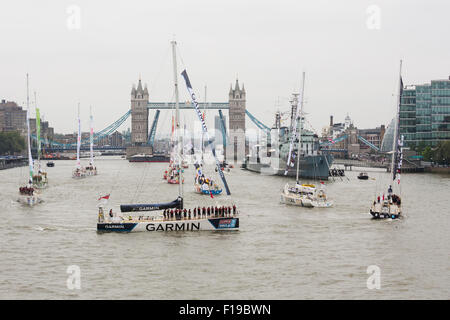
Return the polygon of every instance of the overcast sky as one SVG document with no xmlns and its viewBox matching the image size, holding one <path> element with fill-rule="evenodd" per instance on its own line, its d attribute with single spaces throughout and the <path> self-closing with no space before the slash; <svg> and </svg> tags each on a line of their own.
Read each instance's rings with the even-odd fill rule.
<svg viewBox="0 0 450 320">
<path fill-rule="evenodd" d="M 31 92 L 36 91 L 41 112 L 57 132 L 75 132 L 76 126 L 77 102 L 81 103 L 82 130 L 87 132 L 89 105 L 93 106 L 96 131 L 110 124 L 130 108 L 130 89 L 140 76 L 149 89 L 151 101 L 173 101 L 173 92 L 170 42 L 175 35 L 180 55 L 179 71 L 186 67 L 193 85 L 202 102 L 206 84 L 208 101 L 227 101 L 230 84 L 237 78 L 246 85 L 248 110 L 264 123 L 272 126 L 276 109 L 289 110 L 288 100 L 292 92 L 298 92 L 301 84 L 301 72 L 306 71 L 306 108 L 309 122 L 319 132 L 333 114 L 336 122 L 343 121 L 347 112 L 358 128 L 367 128 L 389 123 L 394 113 L 395 93 L 397 89 L 399 59 L 404 59 L 403 75 L 405 84 L 425 83 L 432 79 L 448 78 L 450 71 L 449 13 L 450 0 L 367 1 L 363 0 L 265 1 L 226 0 L 152 1 L 19 1 L 0 2 L 0 98 L 23 103 L 26 99 L 25 73 L 29 72 Z M 180 81 L 181 100 L 189 99 L 184 84 Z M 169 127 L 168 116 L 161 115 L 162 127 Z M 188 120 L 195 118 L 191 110 L 182 112 Z M 76 9 L 80 8 L 80 25 L 76 24 Z"/>
</svg>

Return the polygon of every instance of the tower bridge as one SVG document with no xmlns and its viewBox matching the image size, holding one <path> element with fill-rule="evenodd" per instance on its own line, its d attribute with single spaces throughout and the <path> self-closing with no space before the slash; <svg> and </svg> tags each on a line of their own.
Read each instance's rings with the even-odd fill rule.
<svg viewBox="0 0 450 320">
<path fill-rule="evenodd" d="M 138 84 L 132 87 L 131 94 L 131 140 L 132 146 L 127 149 L 127 157 L 139 153 L 151 153 L 155 138 L 160 112 L 160 110 L 171 110 L 175 108 L 175 102 L 150 102 L 147 86 L 143 86 L 140 78 Z M 222 110 L 228 110 L 228 128 L 236 133 L 233 138 L 234 147 L 236 150 L 238 144 L 243 143 L 245 146 L 245 118 L 246 114 L 250 116 L 253 121 L 254 117 L 249 114 L 246 109 L 246 93 L 244 85 L 240 86 L 237 79 L 235 85 L 230 87 L 228 98 L 228 102 L 213 102 L 199 103 L 199 108 L 209 110 L 218 110 L 223 138 L 224 148 L 226 145 L 226 134 L 225 122 Z M 179 102 L 179 109 L 193 109 L 193 105 L 189 102 Z M 156 110 L 151 128 L 149 128 L 149 110 Z"/>
<path fill-rule="evenodd" d="M 142 81 L 139 80 L 138 85 L 132 87 L 131 94 L 131 109 L 129 109 L 118 119 L 103 129 L 94 133 L 94 144 L 102 139 L 111 135 L 131 116 L 131 142 L 132 146 L 127 148 L 127 156 L 138 153 L 151 153 L 153 149 L 159 117 L 162 110 L 170 110 L 176 107 L 174 102 L 153 102 L 149 101 L 149 93 L 147 87 L 142 85 Z M 227 102 L 215 102 L 199 103 L 200 109 L 213 110 L 218 110 L 220 130 L 222 134 L 224 148 L 229 142 L 231 137 L 234 150 L 237 150 L 237 144 L 241 143 L 245 145 L 245 116 L 248 116 L 253 123 L 260 129 L 270 135 L 270 128 L 265 125 L 261 122 L 248 111 L 246 107 L 246 93 L 244 85 L 240 86 L 238 80 L 236 80 L 235 86 L 230 86 Z M 45 140 L 41 142 L 46 146 L 46 152 L 53 152 L 69 150 L 76 150 L 76 141 L 69 143 L 63 143 L 56 141 Z M 193 109 L 193 105 L 189 102 L 179 102 L 179 109 Z M 232 131 L 233 135 L 232 137 L 228 134 L 225 122 L 225 117 L 222 111 L 228 111 L 228 130 Z M 149 127 L 149 110 L 156 110 L 150 129 Z M 81 149 L 89 147 L 89 139 L 82 139 L 81 144 Z M 99 150 L 103 147 L 94 146 L 94 150 Z M 32 135 L 31 138 L 36 140 L 36 136 Z M 123 147 L 117 147 L 119 150 Z"/>
</svg>

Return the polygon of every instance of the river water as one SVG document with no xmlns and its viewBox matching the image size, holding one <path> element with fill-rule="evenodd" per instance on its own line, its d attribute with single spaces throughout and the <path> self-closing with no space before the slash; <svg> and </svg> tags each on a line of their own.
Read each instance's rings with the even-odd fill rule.
<svg viewBox="0 0 450 320">
<path fill-rule="evenodd" d="M 450 177 L 430 174 L 402 174 L 404 219 L 391 221 L 373 221 L 367 209 L 388 174 L 380 171 L 369 171 L 370 181 L 361 181 L 356 178 L 358 171 L 346 172 L 346 178 L 327 182 L 327 191 L 335 203 L 334 208 L 327 209 L 288 207 L 279 203 L 280 191 L 288 179 L 282 177 L 264 176 L 236 168 L 226 175 L 232 194 L 230 201 L 236 203 L 241 212 L 239 232 L 157 232 L 97 234 L 97 197 L 111 192 L 110 204 L 117 210 L 120 203 L 141 202 L 164 202 L 174 200 L 177 195 L 177 186 L 166 184 L 161 175 L 168 164 L 156 163 L 131 163 L 118 157 L 101 157 L 96 161 L 100 175 L 80 180 L 70 178 L 75 161 L 55 161 L 55 168 L 47 168 L 51 186 L 41 194 L 45 202 L 33 208 L 23 207 L 15 202 L 19 184 L 26 180 L 26 167 L 0 171 L 0 238 L 1 248 L 0 271 L 0 299 L 7 299 L 450 299 L 450 260 Z M 204 204 L 227 197 L 221 196 L 213 199 L 192 193 L 193 167 L 186 170 L 185 205 Z M 377 265 L 380 271 L 380 289 L 367 289 L 367 267 Z M 67 268 L 74 265 L 80 268 L 80 289 L 69 289 Z"/>
</svg>

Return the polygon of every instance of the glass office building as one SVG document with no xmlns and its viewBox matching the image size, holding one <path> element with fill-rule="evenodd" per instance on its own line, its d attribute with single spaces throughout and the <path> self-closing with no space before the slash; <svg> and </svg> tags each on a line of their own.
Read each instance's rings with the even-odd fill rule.
<svg viewBox="0 0 450 320">
<path fill-rule="evenodd" d="M 393 147 L 394 134 L 395 124 L 395 118 L 393 118 L 388 126 L 384 135 L 383 138 L 381 145 L 381 151 L 384 152 L 388 152 L 392 151 Z"/>
<path fill-rule="evenodd" d="M 440 141 L 450 140 L 450 78 L 447 80 L 432 80 L 430 84 L 427 84 L 405 87 L 402 93 L 400 105 L 400 135 L 403 135 L 407 147 L 427 146 L 436 147 Z"/>
</svg>

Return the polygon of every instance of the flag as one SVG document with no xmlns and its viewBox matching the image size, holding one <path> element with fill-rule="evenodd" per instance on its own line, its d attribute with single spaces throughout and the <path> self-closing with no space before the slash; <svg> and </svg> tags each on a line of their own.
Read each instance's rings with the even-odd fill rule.
<svg viewBox="0 0 450 320">
<path fill-rule="evenodd" d="M 101 199 L 109 200 L 110 194 L 103 196 L 99 198 L 98 197 L 98 201 L 103 200 Z"/>
<path fill-rule="evenodd" d="M 211 189 L 209 189 L 211 198 L 213 199 L 214 198 L 212 193 Z"/>
</svg>

